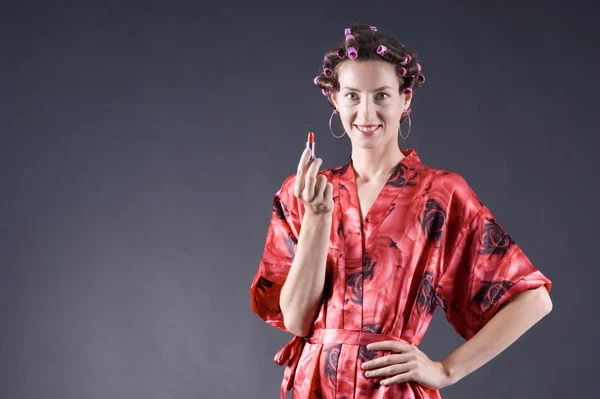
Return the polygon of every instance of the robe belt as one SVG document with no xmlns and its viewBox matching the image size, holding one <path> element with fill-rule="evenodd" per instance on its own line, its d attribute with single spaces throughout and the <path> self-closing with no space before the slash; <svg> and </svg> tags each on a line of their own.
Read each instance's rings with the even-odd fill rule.
<svg viewBox="0 0 600 399">
<path fill-rule="evenodd" d="M 281 398 L 285 399 L 285 392 L 293 387 L 294 379 L 297 365 L 300 359 L 305 342 L 312 344 L 337 344 L 358 345 L 365 346 L 371 343 L 391 340 L 410 344 L 409 342 L 398 337 L 388 335 L 359 331 L 339 329 L 318 329 L 312 331 L 309 336 L 305 337 L 295 336 L 281 349 L 275 354 L 274 361 L 280 366 L 287 362 L 283 380 L 281 386 Z"/>
</svg>

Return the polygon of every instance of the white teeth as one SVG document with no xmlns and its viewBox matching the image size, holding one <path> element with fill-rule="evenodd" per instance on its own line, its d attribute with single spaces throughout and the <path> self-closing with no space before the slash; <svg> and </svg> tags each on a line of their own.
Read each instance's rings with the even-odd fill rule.
<svg viewBox="0 0 600 399">
<path fill-rule="evenodd" d="M 360 130 L 364 132 L 370 132 L 375 130 L 380 126 L 377 126 L 373 127 L 359 127 L 359 131 Z"/>
</svg>

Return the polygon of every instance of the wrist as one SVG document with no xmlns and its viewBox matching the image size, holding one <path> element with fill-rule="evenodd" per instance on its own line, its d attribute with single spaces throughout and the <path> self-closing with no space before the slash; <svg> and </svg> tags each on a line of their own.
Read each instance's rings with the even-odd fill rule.
<svg viewBox="0 0 600 399">
<path fill-rule="evenodd" d="M 306 210 L 305 215 L 304 213 L 304 218 L 308 218 L 316 220 L 331 221 L 332 219 L 333 211 L 323 212 L 317 212 Z"/>
<path fill-rule="evenodd" d="M 448 385 L 452 385 L 456 383 L 460 379 L 457 372 L 454 368 L 450 366 L 447 360 L 443 360 L 439 362 L 441 366 L 442 371 L 448 382 Z"/>
</svg>

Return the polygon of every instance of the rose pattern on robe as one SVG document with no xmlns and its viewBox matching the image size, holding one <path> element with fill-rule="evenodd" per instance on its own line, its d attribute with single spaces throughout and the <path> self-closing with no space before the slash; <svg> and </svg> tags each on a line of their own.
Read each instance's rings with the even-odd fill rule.
<svg viewBox="0 0 600 399">
<path fill-rule="evenodd" d="M 399 188 L 406 186 L 414 186 L 417 184 L 413 182 L 417 177 L 418 173 L 416 169 L 408 167 L 400 162 L 386 183 L 386 185 L 390 185 Z"/>
<path fill-rule="evenodd" d="M 350 286 L 352 291 L 353 297 L 347 298 L 346 297 L 345 302 L 351 301 L 358 304 L 362 304 L 362 289 L 363 283 L 362 272 L 357 272 L 348 274 L 347 278 L 348 286 Z"/>
<path fill-rule="evenodd" d="M 363 300 L 363 283 L 364 279 L 369 280 L 373 278 L 373 272 L 376 262 L 372 260 L 370 256 L 364 256 L 362 263 L 362 270 L 358 272 L 348 274 L 347 280 L 349 285 L 352 289 L 353 297 L 345 299 L 347 303 L 348 299 L 355 303 L 361 304 Z"/>
<path fill-rule="evenodd" d="M 286 205 L 282 203 L 279 197 L 275 196 L 273 200 L 272 211 L 274 220 L 278 220 L 282 223 L 287 223 L 287 220 L 290 216 L 289 210 L 288 210 Z M 283 240 L 289 254 L 288 259 L 293 261 L 297 245 L 297 240 L 295 236 L 290 232 L 286 232 L 288 233 L 284 233 Z"/>
<path fill-rule="evenodd" d="M 266 292 L 273 284 L 274 283 L 270 281 L 264 277 L 260 276 L 257 285 L 257 289 L 262 290 L 260 291 Z"/>
<path fill-rule="evenodd" d="M 507 280 L 502 280 L 498 281 L 490 282 L 485 281 L 483 286 L 477 293 L 471 302 L 476 305 L 477 309 L 482 313 L 488 312 L 493 306 L 514 284 L 514 282 Z"/>
<path fill-rule="evenodd" d="M 350 164 L 351 157 L 349 157 L 344 165 L 339 166 L 334 168 L 332 168 L 329 170 L 332 175 L 345 175 L 350 167 L 351 167 L 351 162 Z"/>
<path fill-rule="evenodd" d="M 336 386 L 337 380 L 337 371 L 339 356 L 341 349 L 342 344 L 334 344 L 332 345 L 327 345 L 327 347 L 323 349 L 323 351 L 325 358 L 325 377 L 328 378 L 333 385 Z"/>
<path fill-rule="evenodd" d="M 344 226 L 343 221 L 339 221 L 339 223 L 338 227 L 336 231 L 336 234 L 341 237 L 345 237 Z"/>
<path fill-rule="evenodd" d="M 273 214 L 276 218 L 281 220 L 285 222 L 286 220 L 286 214 L 289 214 L 289 212 L 284 211 L 284 207 L 281 202 L 277 196 L 274 196 L 273 201 L 272 208 L 273 206 Z"/>
<path fill-rule="evenodd" d="M 494 218 L 486 218 L 487 222 L 483 229 L 480 241 L 481 247 L 479 253 L 484 254 L 500 254 L 502 258 L 510 247 L 515 243 L 497 222 Z"/>
<path fill-rule="evenodd" d="M 362 345 L 359 347 L 358 358 L 360 362 L 364 362 L 372 360 L 376 358 L 378 354 L 374 351 L 369 350 L 366 346 Z"/>
<path fill-rule="evenodd" d="M 434 284 L 435 282 L 434 273 L 430 271 L 426 271 L 423 275 L 418 290 L 417 301 L 417 305 L 416 307 L 418 314 L 427 313 L 431 310 L 434 298 Z"/>
<path fill-rule="evenodd" d="M 423 232 L 429 241 L 438 242 L 441 238 L 446 221 L 446 212 L 435 199 L 429 199 L 426 203 L 422 216 L 419 217 L 419 221 Z"/>
<path fill-rule="evenodd" d="M 290 232 L 284 239 L 285 244 L 288 251 L 290 255 L 289 254 L 289 259 L 292 260 L 294 259 L 297 245 L 297 241 L 295 237 Z"/>
<path fill-rule="evenodd" d="M 443 297 L 441 293 L 441 287 L 437 284 L 434 296 L 434 300 L 436 305 L 440 306 L 443 311 L 445 312 L 448 310 L 448 306 L 447 302 Z"/>
<path fill-rule="evenodd" d="M 323 399 L 323 397 L 319 389 L 315 389 L 313 392 L 313 397 L 312 395 L 311 399 Z"/>
<path fill-rule="evenodd" d="M 358 358 L 360 362 L 364 362 L 372 360 L 377 357 L 377 353 L 368 349 L 364 344 L 359 347 Z M 381 334 L 381 330 L 378 324 L 373 323 L 371 324 L 363 324 L 361 331 L 377 334 Z"/>
</svg>

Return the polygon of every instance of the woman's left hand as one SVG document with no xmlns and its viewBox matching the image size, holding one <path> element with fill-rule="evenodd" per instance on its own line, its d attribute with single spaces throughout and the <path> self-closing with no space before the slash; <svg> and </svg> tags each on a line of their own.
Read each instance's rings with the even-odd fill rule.
<svg viewBox="0 0 600 399">
<path fill-rule="evenodd" d="M 391 385 L 409 381 L 413 381 L 427 388 L 440 389 L 448 386 L 452 384 L 449 372 L 442 362 L 436 362 L 432 361 L 422 352 L 416 346 L 394 341 L 383 341 L 367 345 L 367 349 L 372 350 L 384 350 L 396 352 L 396 354 L 386 356 L 369 361 L 362 364 L 362 368 L 366 370 L 366 377 L 384 377 L 393 376 L 380 382 L 381 385 Z"/>
</svg>

